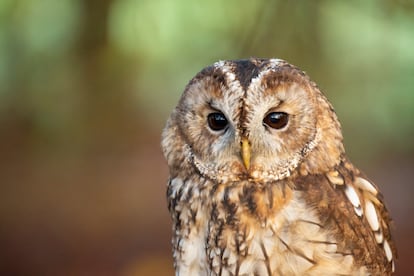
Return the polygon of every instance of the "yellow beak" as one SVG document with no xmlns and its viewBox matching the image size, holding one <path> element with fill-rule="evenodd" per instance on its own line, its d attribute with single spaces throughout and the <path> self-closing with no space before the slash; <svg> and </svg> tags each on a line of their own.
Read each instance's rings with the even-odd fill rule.
<svg viewBox="0 0 414 276">
<path fill-rule="evenodd" d="M 249 142 L 247 138 L 242 138 L 241 143 L 241 154 L 244 166 L 248 170 L 250 166 L 251 150 Z"/>
</svg>

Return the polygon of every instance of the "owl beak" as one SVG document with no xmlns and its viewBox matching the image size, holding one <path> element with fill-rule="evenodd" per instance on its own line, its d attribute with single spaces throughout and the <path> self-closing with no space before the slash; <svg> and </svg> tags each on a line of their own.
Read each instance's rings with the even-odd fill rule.
<svg viewBox="0 0 414 276">
<path fill-rule="evenodd" d="M 250 144 L 247 138 L 242 138 L 241 143 L 241 154 L 243 162 L 244 165 L 247 170 L 249 169 L 250 165 L 251 151 Z"/>
</svg>

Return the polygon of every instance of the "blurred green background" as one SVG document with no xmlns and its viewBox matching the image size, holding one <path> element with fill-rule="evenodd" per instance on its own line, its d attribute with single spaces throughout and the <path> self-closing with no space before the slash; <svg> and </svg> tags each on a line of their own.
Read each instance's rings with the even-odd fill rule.
<svg viewBox="0 0 414 276">
<path fill-rule="evenodd" d="M 118 0 L 0 0 L 0 275 L 173 275 L 170 245 L 170 222 L 165 199 L 165 189 L 168 171 L 160 150 L 160 134 L 165 121 L 189 79 L 202 68 L 220 59 L 235 59 L 253 56 L 282 58 L 305 70 L 333 103 L 342 123 L 347 151 L 354 163 L 368 174 L 381 188 L 396 225 L 394 233 L 398 243 L 400 259 L 396 266 L 401 276 L 413 270 L 414 192 L 414 99 L 414 2 L 401 0 L 330 1 L 262 1 Z"/>
</svg>

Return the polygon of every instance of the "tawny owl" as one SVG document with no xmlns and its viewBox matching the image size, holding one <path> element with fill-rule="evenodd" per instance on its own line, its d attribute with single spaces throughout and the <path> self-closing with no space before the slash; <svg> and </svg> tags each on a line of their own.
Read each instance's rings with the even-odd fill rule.
<svg viewBox="0 0 414 276">
<path fill-rule="evenodd" d="M 167 196 L 173 223 L 173 255 L 177 275 L 387 275 L 393 273 L 396 250 L 390 234 L 390 218 L 378 188 L 348 160 L 344 150 L 341 128 L 331 104 L 304 72 L 280 59 L 252 59 L 247 60 L 221 61 L 204 69 L 189 82 L 177 106 L 170 116 L 162 136 L 162 146 L 170 171 Z"/>
</svg>

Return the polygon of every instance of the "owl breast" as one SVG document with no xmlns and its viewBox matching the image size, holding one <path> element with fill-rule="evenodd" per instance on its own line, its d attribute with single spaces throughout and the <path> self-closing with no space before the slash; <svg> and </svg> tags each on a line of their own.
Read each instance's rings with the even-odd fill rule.
<svg viewBox="0 0 414 276">
<path fill-rule="evenodd" d="M 281 181 L 272 185 L 260 185 L 246 181 L 234 183 L 214 184 L 207 180 L 201 188 L 189 179 L 185 181 L 176 177 L 170 183 L 170 209 L 176 218 L 174 247 L 175 257 L 178 261 L 176 269 L 178 275 L 327 275 L 339 273 L 345 274 L 364 274 L 364 268 L 356 268 L 352 255 L 338 253 L 337 241 L 331 231 L 323 227 L 317 211 L 318 206 L 308 204 L 303 191 L 291 189 L 293 183 Z"/>
</svg>

